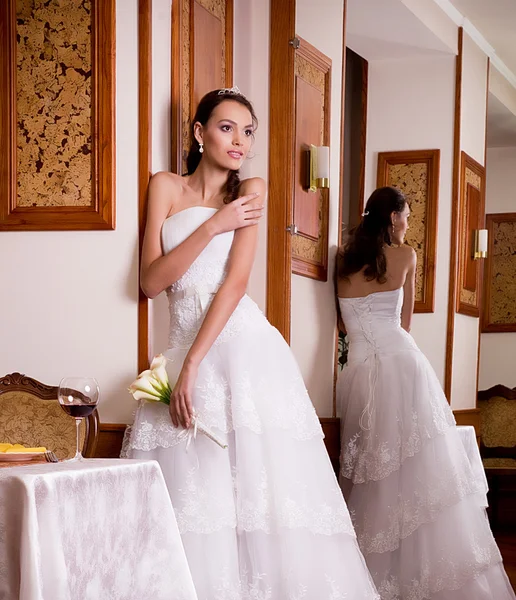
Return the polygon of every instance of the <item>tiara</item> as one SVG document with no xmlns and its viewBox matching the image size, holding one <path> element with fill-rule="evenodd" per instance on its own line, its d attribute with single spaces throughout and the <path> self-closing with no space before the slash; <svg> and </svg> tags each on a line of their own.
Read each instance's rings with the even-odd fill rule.
<svg viewBox="0 0 516 600">
<path fill-rule="evenodd" d="M 221 89 L 218 91 L 218 95 L 230 94 L 239 95 L 243 95 L 237 86 L 233 86 L 232 88 L 227 88 Z"/>
</svg>

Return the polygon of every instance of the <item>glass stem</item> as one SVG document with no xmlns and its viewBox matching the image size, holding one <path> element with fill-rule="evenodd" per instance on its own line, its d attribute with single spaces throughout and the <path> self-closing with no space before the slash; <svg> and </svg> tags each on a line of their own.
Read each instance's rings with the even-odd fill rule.
<svg viewBox="0 0 516 600">
<path fill-rule="evenodd" d="M 82 455 L 80 451 L 80 427 L 81 419 L 75 419 L 76 425 L 76 453 L 74 458 L 77 459 L 82 459 Z"/>
</svg>

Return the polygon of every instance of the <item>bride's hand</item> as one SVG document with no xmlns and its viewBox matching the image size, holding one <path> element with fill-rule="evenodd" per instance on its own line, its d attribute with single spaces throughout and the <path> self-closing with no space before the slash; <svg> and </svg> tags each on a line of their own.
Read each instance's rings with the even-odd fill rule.
<svg viewBox="0 0 516 600">
<path fill-rule="evenodd" d="M 193 415 L 192 400 L 192 392 L 197 376 L 197 367 L 190 364 L 185 364 L 182 369 L 177 382 L 172 393 L 169 408 L 169 412 L 174 426 L 177 427 L 180 425 L 185 428 L 189 428 L 191 424 L 191 420 Z"/>
<path fill-rule="evenodd" d="M 215 234 L 219 234 L 241 228 L 258 224 L 263 214 L 263 204 L 261 200 L 257 199 L 259 195 L 258 193 L 253 193 L 241 197 L 223 206 L 209 221 L 214 228 Z"/>
</svg>

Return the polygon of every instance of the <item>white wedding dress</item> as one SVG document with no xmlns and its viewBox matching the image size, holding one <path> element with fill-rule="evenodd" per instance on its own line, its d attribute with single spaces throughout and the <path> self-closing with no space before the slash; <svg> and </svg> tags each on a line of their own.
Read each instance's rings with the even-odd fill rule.
<svg viewBox="0 0 516 600">
<path fill-rule="evenodd" d="M 515 598 L 502 564 L 501 556 L 491 533 L 485 511 L 486 480 L 475 476 L 456 428 L 453 415 L 434 371 L 411 337 L 399 324 L 404 290 L 374 293 L 364 298 L 338 299 L 349 339 L 348 362 L 340 376 L 337 389 L 342 421 L 341 485 L 348 504 L 361 548 L 382 600 L 507 600 Z"/>
<path fill-rule="evenodd" d="M 224 450 L 200 432 L 188 447 L 180 429 L 173 428 L 166 405 L 143 402 L 137 410 L 125 450 L 128 457 L 158 459 L 165 476 L 199 600 L 366 600 L 379 599 L 358 546 L 347 508 L 325 448 L 320 424 L 288 345 L 248 296 L 244 296 L 199 368 L 192 401 L 199 419 L 230 446 Z M 210 302 L 224 278 L 234 233 L 230 232 L 215 237 L 188 270 L 168 291 L 170 313 L 169 364 L 168 371 L 172 385 L 176 381 L 186 354 L 198 332 Z M 163 250 L 167 254 L 214 214 L 215 208 L 192 207 L 167 218 L 162 229 Z"/>
</svg>

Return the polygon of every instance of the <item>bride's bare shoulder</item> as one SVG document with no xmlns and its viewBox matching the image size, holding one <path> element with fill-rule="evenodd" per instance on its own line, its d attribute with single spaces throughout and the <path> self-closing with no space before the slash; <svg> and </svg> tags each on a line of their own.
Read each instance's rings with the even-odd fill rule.
<svg viewBox="0 0 516 600">
<path fill-rule="evenodd" d="M 160 219 L 165 218 L 174 208 L 174 206 L 181 203 L 181 198 L 184 192 L 185 186 L 185 182 L 182 177 L 170 172 L 161 171 L 155 173 L 150 179 L 148 191 L 148 209 L 150 213 L 158 215 Z"/>
<path fill-rule="evenodd" d="M 240 182 L 239 193 L 240 195 L 244 195 L 252 193 L 258 193 L 262 196 L 265 192 L 266 188 L 266 183 L 262 178 L 258 177 L 253 177 L 245 179 Z"/>
<path fill-rule="evenodd" d="M 152 175 L 150 182 L 150 186 L 157 188 L 168 188 L 172 187 L 177 189 L 184 187 L 185 181 L 183 177 L 178 175 L 174 173 L 163 171 L 159 171 Z"/>
</svg>

